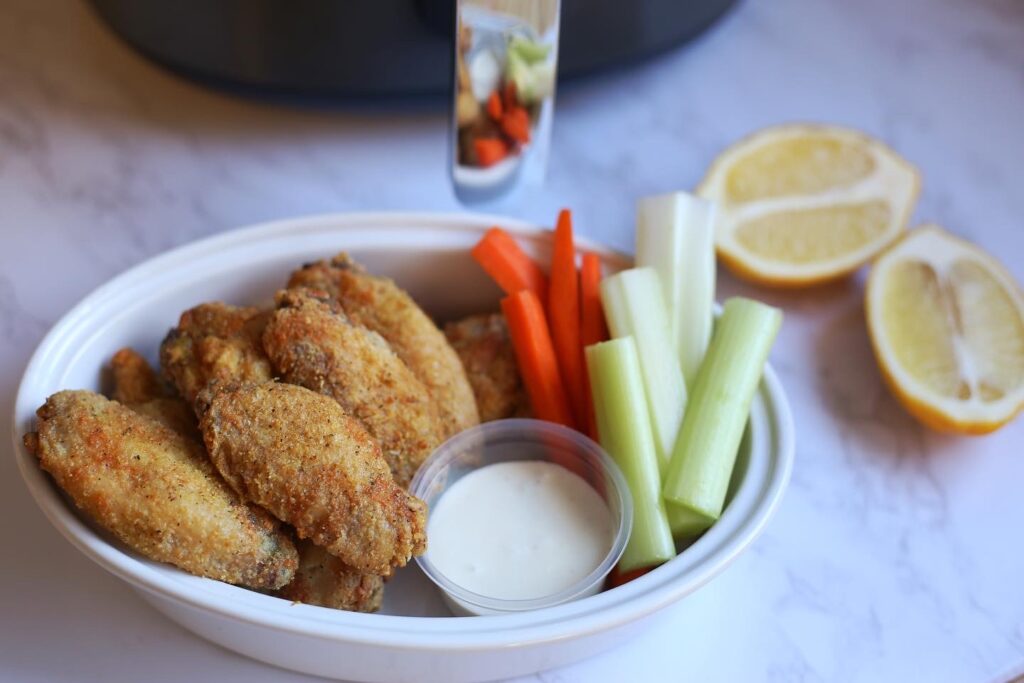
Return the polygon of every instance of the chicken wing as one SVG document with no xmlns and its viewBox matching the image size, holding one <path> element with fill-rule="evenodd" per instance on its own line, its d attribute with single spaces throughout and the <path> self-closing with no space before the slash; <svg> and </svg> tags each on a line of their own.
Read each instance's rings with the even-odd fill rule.
<svg viewBox="0 0 1024 683">
<path fill-rule="evenodd" d="M 299 568 L 292 582 L 277 592 L 278 596 L 288 600 L 337 609 L 361 612 L 376 612 L 380 607 L 383 595 L 384 579 L 381 575 L 369 574 L 353 569 L 320 547 L 307 540 L 300 540 L 296 543 L 299 553 Z"/>
<path fill-rule="evenodd" d="M 307 289 L 291 289 L 278 292 L 276 309 L 264 332 L 263 345 L 275 368 L 285 381 L 331 396 L 351 415 L 361 422 L 378 442 L 397 483 L 405 489 L 422 462 L 445 438 L 445 428 L 436 404 L 424 386 L 378 334 L 351 322 L 335 301 L 323 293 Z"/>
<path fill-rule="evenodd" d="M 202 304 L 182 313 L 178 326 L 170 331 L 161 345 L 160 358 L 163 373 L 191 406 L 200 391 L 212 380 L 262 382 L 272 378 L 270 364 L 261 347 L 260 339 L 270 312 L 251 307 L 237 307 L 218 302 Z"/>
<path fill-rule="evenodd" d="M 130 348 L 126 347 L 119 350 L 114 354 L 111 360 L 111 366 L 114 382 L 113 399 L 123 404 L 142 403 L 156 398 L 167 397 L 173 394 L 141 354 Z"/>
<path fill-rule="evenodd" d="M 342 252 L 330 261 L 322 261 L 305 266 L 292 274 L 288 283 L 288 287 L 308 287 L 326 291 L 337 299 L 351 321 L 381 335 L 426 387 L 437 404 L 445 421 L 445 438 L 480 422 L 472 389 L 457 355 L 447 342 L 444 335 L 408 294 L 388 278 L 373 276 L 346 254 Z"/>
<path fill-rule="evenodd" d="M 163 382 L 155 371 L 143 357 L 131 348 L 121 348 L 112 358 L 111 365 L 114 382 L 113 398 L 136 411 L 153 418 L 179 433 L 201 443 L 201 437 L 194 412 L 189 404 L 179 397 Z"/>
<path fill-rule="evenodd" d="M 277 589 L 291 581 L 299 561 L 294 545 L 265 511 L 244 504 L 213 470 L 197 445 L 158 422 L 90 391 L 62 391 L 50 397 L 38 411 L 38 431 L 25 435 L 25 444 L 59 485 L 82 511 L 136 552 L 157 561 L 168 562 L 194 574 L 259 589 Z"/>
<path fill-rule="evenodd" d="M 530 415 L 527 398 L 522 383 L 504 316 L 500 313 L 474 315 L 445 325 L 445 336 L 460 358 L 476 399 L 481 422 L 513 417 L 525 417 Z"/>
<path fill-rule="evenodd" d="M 200 412 L 200 425 L 211 460 L 230 485 L 245 499 L 260 505 L 295 528 L 299 538 L 307 538 L 359 571 L 384 575 L 425 550 L 425 504 L 396 485 L 376 442 L 357 420 L 347 415 L 335 400 L 299 386 L 268 382 L 262 384 L 212 385 L 202 392 L 196 404 Z"/>
</svg>

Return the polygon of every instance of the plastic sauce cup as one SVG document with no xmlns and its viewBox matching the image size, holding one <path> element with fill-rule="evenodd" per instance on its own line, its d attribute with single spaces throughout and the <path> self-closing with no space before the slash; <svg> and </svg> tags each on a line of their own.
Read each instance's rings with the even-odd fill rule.
<svg viewBox="0 0 1024 683">
<path fill-rule="evenodd" d="M 442 444 L 423 464 L 411 482 L 410 492 L 425 501 L 431 511 L 449 488 L 465 475 L 488 465 L 516 461 L 545 461 L 558 464 L 581 476 L 598 494 L 608 507 L 614 540 L 602 562 L 582 579 L 555 594 L 529 599 L 505 599 L 479 594 L 459 585 L 441 572 L 430 560 L 428 537 L 428 553 L 415 559 L 423 571 L 440 589 L 450 609 L 456 615 L 485 615 L 533 610 L 556 605 L 595 594 L 600 591 L 606 576 L 618 561 L 624 550 L 632 527 L 633 508 L 632 499 L 625 480 L 617 465 L 597 443 L 577 431 L 553 423 L 530 419 L 510 419 L 490 422 L 463 431 Z"/>
</svg>

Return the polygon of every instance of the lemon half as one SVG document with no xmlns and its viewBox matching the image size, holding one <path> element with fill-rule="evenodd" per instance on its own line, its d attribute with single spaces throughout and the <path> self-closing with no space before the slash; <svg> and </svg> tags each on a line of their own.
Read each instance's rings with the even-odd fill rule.
<svg viewBox="0 0 1024 683">
<path fill-rule="evenodd" d="M 765 129 L 733 145 L 716 159 L 696 193 L 719 204 L 720 216 L 716 229 L 716 251 L 726 266 L 740 277 L 770 286 L 805 286 L 846 276 L 879 253 L 905 229 L 921 186 L 918 170 L 884 144 L 856 131 L 833 126 L 794 124 Z"/>
<path fill-rule="evenodd" d="M 976 246 L 932 225 L 915 228 L 883 254 L 873 266 L 868 281 L 865 303 L 869 333 L 881 371 L 894 393 L 906 409 L 928 426 L 944 431 L 976 434 L 989 432 L 1010 421 L 1024 406 L 1024 296 L 1010 275 L 995 259 Z"/>
</svg>

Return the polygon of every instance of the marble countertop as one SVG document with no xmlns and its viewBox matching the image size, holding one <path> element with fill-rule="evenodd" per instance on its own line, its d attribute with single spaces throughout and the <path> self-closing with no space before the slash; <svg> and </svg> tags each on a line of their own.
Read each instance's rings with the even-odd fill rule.
<svg viewBox="0 0 1024 683">
<path fill-rule="evenodd" d="M 1024 672 L 1024 418 L 988 438 L 955 438 L 926 432 L 904 413 L 881 384 L 863 325 L 863 278 L 815 291 L 781 294 L 751 288 L 722 273 L 719 295 L 748 294 L 784 307 L 787 320 L 771 357 L 790 394 L 799 434 L 792 484 L 776 517 L 756 544 L 715 581 L 672 609 L 643 637 L 595 659 L 523 680 L 554 682 L 639 680 L 808 681 L 1002 681 Z M 115 274 L 172 246 L 233 227 L 297 214 L 370 209 L 458 210 L 444 172 L 445 115 L 438 110 L 299 109 L 241 100 L 192 85 L 149 64 L 108 34 L 81 2 L 7 1 L 0 6 L 0 412 L 8 416 L 22 368 L 46 329 L 85 294 Z M 1024 4 L 1016 0 L 867 0 L 847 3 L 810 0 L 748 0 L 699 41 L 643 65 L 568 85 L 559 94 L 548 183 L 491 209 L 548 223 L 563 204 L 574 208 L 580 232 L 628 250 L 631 244 L 634 200 L 639 196 L 694 185 L 718 149 L 762 125 L 791 120 L 838 122 L 876 133 L 924 170 L 924 187 L 914 220 L 937 222 L 998 254 L 1019 282 L 1024 281 L 1024 194 L 1019 189 L 1024 137 Z M 208 644 L 170 623 L 67 544 L 36 510 L 5 451 L 0 472 L 0 679 L 25 682 L 172 680 L 304 681 L 312 679 L 271 669 Z"/>
</svg>

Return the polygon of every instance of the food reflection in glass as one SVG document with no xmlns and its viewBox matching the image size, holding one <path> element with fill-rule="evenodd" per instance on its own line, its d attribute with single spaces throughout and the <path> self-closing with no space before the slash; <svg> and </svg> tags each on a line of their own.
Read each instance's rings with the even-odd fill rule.
<svg viewBox="0 0 1024 683">
<path fill-rule="evenodd" d="M 556 78 L 558 23 L 558 0 L 462 0 L 459 4 L 457 23 L 454 129 L 453 179 L 457 195 L 469 201 L 494 198 L 508 191 L 522 179 L 533 182 L 542 179 L 546 162 Z"/>
</svg>

